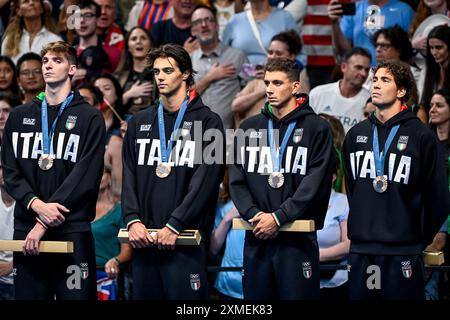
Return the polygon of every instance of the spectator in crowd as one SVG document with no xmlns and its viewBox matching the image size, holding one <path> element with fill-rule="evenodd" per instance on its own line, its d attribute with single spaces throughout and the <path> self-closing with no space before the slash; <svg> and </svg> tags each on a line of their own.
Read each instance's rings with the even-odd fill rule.
<svg viewBox="0 0 450 320">
<path fill-rule="evenodd" d="M 9 23 L 6 29 L 2 44 L 2 54 L 8 56 L 16 63 L 19 57 L 23 54 L 31 51 L 39 54 L 43 46 L 50 42 L 61 40 L 61 37 L 55 34 L 56 30 L 52 18 L 45 8 L 43 0 L 12 0 L 11 15 Z"/>
<path fill-rule="evenodd" d="M 427 40 L 426 70 L 423 72 L 424 76 L 424 81 L 419 81 L 419 87 L 422 87 L 421 101 L 421 105 L 426 108 L 427 113 L 429 113 L 430 103 L 433 92 L 442 88 L 450 88 L 450 26 L 445 25 L 441 26 L 438 26 L 432 29 L 429 34 Z"/>
<path fill-rule="evenodd" d="M 232 129 L 234 126 L 233 115 L 231 107 L 232 99 L 241 90 L 240 78 L 240 74 L 243 64 L 249 61 L 242 50 L 230 47 L 219 42 L 218 33 L 218 26 L 214 9 L 203 5 L 197 6 L 192 15 L 192 33 L 198 40 L 200 44 L 200 48 L 194 51 L 191 56 L 194 70 L 198 73 L 195 75 L 197 92 L 202 95 L 202 101 L 221 117 L 225 129 Z"/>
<path fill-rule="evenodd" d="M 333 116 L 325 113 L 319 113 L 320 117 L 328 121 L 333 133 L 333 144 L 338 161 L 337 166 L 336 176 L 333 182 L 333 187 L 335 191 L 341 193 L 345 193 L 344 173 L 342 155 L 342 147 L 344 140 L 345 134 L 345 130 L 340 120 Z"/>
<path fill-rule="evenodd" d="M 306 67 L 310 85 L 311 88 L 330 82 L 331 76 L 336 65 L 336 61 L 334 49 L 332 42 L 332 28 L 330 19 L 328 17 L 327 7 L 324 2 L 312 0 L 293 0 L 285 6 L 285 10 L 292 14 L 296 20 L 302 37 L 303 47 L 303 51 L 306 56 Z"/>
<path fill-rule="evenodd" d="M 100 186 L 96 208 L 96 215 L 92 225 L 92 231 L 95 243 L 96 262 L 97 270 L 97 292 L 99 300 L 117 300 L 117 284 L 116 280 L 120 271 L 120 265 L 131 260 L 132 253 L 132 249 L 130 245 L 126 243 L 122 244 L 118 241 L 117 235 L 120 229 L 125 227 L 123 222 L 121 206 L 120 202 L 115 202 L 112 194 L 111 175 L 111 169 L 105 162 L 105 167 Z M 107 289 L 101 287 L 109 284 Z M 109 294 L 105 295 L 106 290 Z"/>
<path fill-rule="evenodd" d="M 372 102 L 372 100 L 370 96 L 367 100 L 363 110 L 363 119 L 361 120 L 365 120 L 366 119 L 375 112 L 376 108 L 376 107 Z"/>
<path fill-rule="evenodd" d="M 79 43 L 77 47 L 77 54 L 81 65 L 78 71 L 76 79 L 83 79 L 83 74 L 86 75 L 85 79 L 88 83 L 94 75 L 95 77 L 94 70 L 100 73 L 102 72 L 110 73 L 114 72 L 118 65 L 121 53 L 121 49 L 102 43 L 99 37 L 96 33 L 96 26 L 101 18 L 101 8 L 97 3 L 91 0 L 81 0 L 80 5 L 80 24 L 76 31 L 79 38 Z M 85 50 L 90 50 L 93 54 L 82 55 Z"/>
<path fill-rule="evenodd" d="M 0 93 L 0 141 L 2 140 L 6 122 L 12 109 L 22 104 L 22 103 L 18 96 L 12 95 L 14 94 L 8 93 L 4 92 Z"/>
<path fill-rule="evenodd" d="M 211 4 L 216 10 L 216 18 L 219 29 L 219 39 L 222 39 L 225 28 L 228 23 L 235 14 L 243 11 L 244 5 L 242 0 L 211 0 Z"/>
<path fill-rule="evenodd" d="M 256 69 L 255 79 L 251 80 L 247 84 L 234 98 L 232 102 L 232 110 L 234 114 L 234 124 L 235 128 L 239 128 L 241 122 L 246 119 L 254 115 L 258 114 L 263 107 L 266 100 L 266 88 L 263 80 L 264 74 L 264 67 L 257 64 Z M 268 61 L 269 61 L 275 58 L 286 58 L 295 61 L 302 48 L 301 41 L 297 33 L 293 31 L 286 31 L 278 34 L 273 37 L 269 46 L 268 55 Z M 305 79 L 305 73 L 303 69 L 300 74 L 300 93 L 305 93 L 309 92 L 309 85 Z"/>
<path fill-rule="evenodd" d="M 332 132 L 327 122 L 316 115 L 309 106 L 307 96 L 303 95 L 298 96 L 300 71 L 298 65 L 291 60 L 277 58 L 269 61 L 265 68 L 264 80 L 268 99 L 262 113 L 243 122 L 240 127 L 241 131 L 254 130 L 256 134 L 245 139 L 244 152 L 239 152 L 233 164 L 229 166 L 230 172 L 230 194 L 242 218 L 253 224 L 253 230 L 246 231 L 244 251 L 244 268 L 243 287 L 245 299 L 318 299 L 320 294 L 319 263 L 319 253 L 315 233 L 279 232 L 280 228 L 287 223 L 300 219 L 314 219 L 316 228 L 321 230 L 327 209 L 331 188 L 334 159 Z M 260 152 L 252 154 L 247 146 L 256 144 L 252 137 L 258 137 Z M 274 129 L 279 130 L 284 136 L 273 138 Z M 307 158 L 301 155 L 307 153 L 312 156 Z M 298 156 L 288 157 L 287 153 Z"/>
<path fill-rule="evenodd" d="M 17 81 L 17 77 L 16 70 L 14 63 L 8 56 L 0 56 L 0 92 L 8 92 L 19 97 L 20 93 L 19 86 Z"/>
<path fill-rule="evenodd" d="M 122 93 L 122 89 L 118 81 L 114 76 L 107 74 L 102 74 L 104 75 L 99 75 L 93 79 L 93 84 L 101 91 L 103 95 L 103 99 L 101 109 L 105 121 L 107 132 L 107 143 L 112 135 L 119 135 L 120 122 L 122 119 L 124 113 L 123 110 L 122 99 L 118 98 L 123 95 Z"/>
<path fill-rule="evenodd" d="M 0 235 L 0 239 L 5 240 L 13 240 L 14 224 L 14 216 L 15 200 L 10 196 L 6 190 L 3 175 L 3 168 L 0 161 Z M 12 300 L 14 296 L 13 263 L 13 253 L 10 251 L 0 251 L 0 300 Z M 0 111 L 2 108 L 2 104 L 5 102 L 3 94 L 0 94 Z M 2 123 L 0 116 L 0 124 Z"/>
<path fill-rule="evenodd" d="M 18 82 L 24 96 L 23 103 L 28 103 L 41 92 L 45 90 L 45 84 L 44 79 L 42 73 L 42 61 L 41 57 L 37 54 L 31 52 L 25 54 L 18 59 L 17 66 Z"/>
<path fill-rule="evenodd" d="M 317 240 L 319 247 L 319 256 L 321 265 L 331 264 L 332 265 L 347 264 L 347 258 L 349 253 L 350 241 L 347 236 L 347 224 L 349 209 L 347 198 L 344 194 L 337 192 L 333 187 L 328 204 L 328 209 L 326 214 L 323 228 L 317 231 Z M 321 299 L 337 300 L 346 299 L 348 295 L 348 289 L 346 283 L 348 279 L 348 274 L 347 270 L 328 271 L 323 270 L 320 274 L 320 291 Z M 336 152 L 336 165 L 333 175 L 333 185 L 335 184 L 338 171 L 341 166 L 341 160 Z"/>
<path fill-rule="evenodd" d="M 372 42 L 372 37 L 377 30 L 390 27 L 397 24 L 402 27 L 405 31 L 408 31 L 413 17 L 414 12 L 411 7 L 407 4 L 398 0 L 363 0 L 356 2 L 356 11 L 355 15 L 343 15 L 342 5 L 336 0 L 331 0 L 328 6 L 328 14 L 332 23 L 332 32 L 333 42 L 336 50 L 339 55 L 343 55 L 352 47 L 361 47 L 367 49 L 371 53 L 371 57 L 372 64 L 375 64 L 375 49 Z"/>
<path fill-rule="evenodd" d="M 117 8 L 114 0 L 94 0 L 99 5 L 101 9 L 101 13 L 100 17 L 97 21 L 97 34 L 100 38 L 102 44 L 110 47 L 114 47 L 121 51 L 124 47 L 124 36 L 123 32 L 118 25 L 114 23 L 116 16 L 116 12 Z"/>
<path fill-rule="evenodd" d="M 122 163 L 121 154 L 123 141 L 121 136 L 117 134 L 118 130 L 116 130 L 116 134 L 110 135 L 106 145 L 104 160 L 105 164 L 111 170 L 111 188 L 113 200 L 116 202 L 120 201 L 122 182 Z M 109 108 L 104 101 L 102 92 L 94 85 L 84 83 L 77 87 L 82 97 L 92 106 L 100 110 L 105 115 L 105 110 Z M 112 115 L 106 115 L 107 118 Z"/>
<path fill-rule="evenodd" d="M 181 45 L 190 53 L 191 53 L 200 46 L 198 42 L 191 34 L 191 16 L 199 0 L 170 0 L 173 8 L 173 17 L 166 20 L 160 21 L 152 26 L 151 31 L 154 41 L 154 47 L 158 47 L 164 44 L 172 43 Z"/>
<path fill-rule="evenodd" d="M 103 95 L 103 100 L 100 104 L 100 109 L 104 117 L 107 133 L 106 139 L 105 162 L 106 164 L 111 167 L 112 191 L 114 200 L 118 201 L 120 198 L 122 187 L 122 167 L 121 154 L 123 141 L 120 132 L 120 125 L 123 116 L 121 99 L 117 98 L 122 96 L 122 90 L 117 80 L 111 75 L 101 75 L 93 80 L 94 86 L 98 88 Z"/>
<path fill-rule="evenodd" d="M 130 30 L 125 39 L 125 47 L 118 67 L 116 72 L 116 76 L 123 89 L 122 101 L 124 106 L 125 112 L 134 114 L 137 112 L 150 106 L 155 100 L 157 91 L 153 82 L 153 76 L 147 66 L 146 58 L 153 46 L 153 40 L 150 32 L 140 27 L 135 27 Z"/>
<path fill-rule="evenodd" d="M 445 15 L 450 18 L 449 4 L 449 0 L 420 0 L 414 18 L 411 23 L 411 26 L 409 32 L 410 37 L 412 38 L 416 31 L 421 25 L 423 21 L 427 18 L 432 15 Z M 424 34 L 420 34 L 412 39 L 412 47 L 417 50 L 422 50 L 426 53 L 427 45 L 427 38 Z"/>
<path fill-rule="evenodd" d="M 173 10 L 171 1 L 167 0 L 137 0 L 131 10 L 126 24 L 125 28 L 128 32 L 134 27 L 139 26 L 147 30 L 151 30 L 152 26 L 160 21 L 166 20 L 173 17 Z"/>
<path fill-rule="evenodd" d="M 412 112 L 405 104 L 408 100 L 409 90 L 415 83 L 408 64 L 396 61 L 380 63 L 374 71 L 372 92 L 372 102 L 377 106 L 375 114 L 351 129 L 346 136 L 343 149 L 346 186 L 350 209 L 348 224 L 348 236 L 351 241 L 349 260 L 350 269 L 349 278 L 349 290 L 351 299 L 424 299 L 424 269 L 422 257 L 423 244 L 431 242 L 450 212 L 450 204 L 444 164 L 440 158 L 438 141 L 433 134 Z M 367 267 L 377 264 L 380 277 L 375 285 L 377 291 L 366 285 L 373 273 L 367 273 Z"/>
<path fill-rule="evenodd" d="M 224 248 L 223 256 L 221 262 L 221 267 L 242 267 L 243 263 L 243 255 L 245 235 L 245 230 L 232 230 L 232 219 L 240 217 L 239 213 L 234 205 L 229 192 L 229 187 L 228 170 L 226 170 L 223 182 L 222 182 L 219 194 L 219 201 L 217 205 L 214 227 L 211 238 L 211 242 L 209 251 L 213 256 L 217 256 Z M 219 272 L 216 279 L 215 287 L 219 292 L 222 298 L 226 300 L 235 299 L 243 299 L 242 276 L 242 271 L 231 271 L 229 272 Z"/>
<path fill-rule="evenodd" d="M 85 83 L 81 83 L 77 88 L 80 94 L 85 100 L 87 103 L 101 111 L 103 99 L 103 95 L 102 92 L 98 88 L 91 84 Z"/>
<path fill-rule="evenodd" d="M 186 246 L 176 245 L 177 238 L 183 230 L 198 229 L 203 239 L 209 238 L 217 200 L 219 185 L 223 178 L 223 158 L 213 162 L 208 156 L 201 161 L 194 164 L 194 157 L 198 150 L 203 154 L 212 147 L 223 154 L 225 147 L 211 143 L 194 141 L 193 136 L 203 136 L 206 131 L 213 130 L 223 136 L 223 127 L 220 118 L 202 103 L 201 99 L 192 88 L 194 82 L 192 64 L 188 53 L 180 45 L 168 44 L 152 50 L 149 55 L 149 67 L 153 69 L 160 95 L 159 104 L 143 111 L 131 118 L 125 138 L 123 156 L 124 163 L 122 209 L 129 233 L 129 239 L 133 249 L 132 271 L 133 281 L 133 299 L 207 299 L 206 248 L 204 241 L 197 246 Z M 175 132 L 180 128 L 189 134 L 183 136 L 183 142 Z M 145 146 L 136 149 L 136 141 L 149 141 Z M 194 126 L 195 121 L 203 122 L 201 127 Z M 171 153 L 173 141 L 177 155 Z M 148 228 L 160 229 L 149 234 Z M 159 150 L 157 157 L 151 150 Z M 182 160 L 171 161 L 178 158 L 179 153 Z"/>
<path fill-rule="evenodd" d="M 414 62 L 413 51 L 407 32 L 396 24 L 395 26 L 378 30 L 373 37 L 373 42 L 375 49 L 375 55 L 377 63 L 381 63 L 387 61 L 402 61 L 410 65 L 411 71 L 417 84 L 421 75 L 421 71 Z M 417 88 L 410 88 L 410 98 L 406 103 L 418 116 L 422 122 L 427 123 L 427 115 L 424 107 L 419 105 Z M 372 84 L 373 71 L 372 69 L 364 86 L 369 90 Z"/>
<path fill-rule="evenodd" d="M 284 31 L 294 30 L 298 33 L 297 25 L 291 15 L 283 10 L 271 6 L 268 0 L 250 0 L 250 9 L 234 15 L 228 23 L 223 35 L 223 43 L 230 46 L 243 50 L 247 55 L 251 64 L 255 65 L 259 64 L 263 66 L 266 62 L 268 54 L 268 48 L 274 35 Z"/>
<path fill-rule="evenodd" d="M 435 133 L 442 147 L 443 160 L 446 168 L 448 185 L 450 191 L 450 89 L 444 88 L 434 92 L 431 98 L 429 120 L 430 118 L 430 126 Z M 444 225 L 434 238 L 432 243 L 427 248 L 428 251 L 444 251 L 445 265 L 449 265 L 450 253 L 450 247 L 447 241 L 448 225 Z M 437 273 L 432 275 L 430 280 L 426 287 L 427 289 L 430 283 L 439 283 Z M 436 291 L 438 290 L 434 290 L 434 297 L 437 298 Z M 431 293 L 429 289 L 427 293 Z"/>
<path fill-rule="evenodd" d="M 365 49 L 356 47 L 349 51 L 345 56 L 341 66 L 341 70 L 343 74 L 343 78 L 336 82 L 319 86 L 310 91 L 309 97 L 311 106 L 316 113 L 325 113 L 333 116 L 340 120 L 346 132 L 361 120 L 363 115 L 363 108 L 370 95 L 369 91 L 362 87 L 367 78 L 369 73 L 371 57 L 369 52 Z"/>
<path fill-rule="evenodd" d="M 448 159 L 450 159 L 450 93 L 449 88 L 443 88 L 434 92 L 431 99 L 429 115 L 430 115 L 430 125 L 437 135 L 438 139 L 441 143 L 445 151 L 444 153 L 445 157 L 446 166 L 448 167 Z M 447 170 L 448 174 L 450 171 Z"/>
</svg>

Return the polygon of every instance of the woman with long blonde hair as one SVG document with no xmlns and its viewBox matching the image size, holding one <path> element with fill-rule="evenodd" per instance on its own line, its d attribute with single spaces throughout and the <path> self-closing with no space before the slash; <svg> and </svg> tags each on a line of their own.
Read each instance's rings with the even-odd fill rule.
<svg viewBox="0 0 450 320">
<path fill-rule="evenodd" d="M 13 0 L 11 6 L 11 15 L 2 45 L 2 54 L 10 57 L 16 63 L 21 55 L 31 51 L 39 54 L 43 46 L 47 43 L 62 40 L 55 32 L 55 26 L 50 14 L 45 7 L 43 0 Z"/>
</svg>

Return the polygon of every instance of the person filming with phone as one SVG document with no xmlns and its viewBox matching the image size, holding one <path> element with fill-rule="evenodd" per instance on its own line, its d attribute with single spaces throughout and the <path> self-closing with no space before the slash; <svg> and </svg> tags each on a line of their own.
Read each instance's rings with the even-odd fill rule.
<svg viewBox="0 0 450 320">
<path fill-rule="evenodd" d="M 328 15 L 332 23 L 332 32 L 333 42 L 335 49 L 339 56 L 343 55 L 353 47 L 361 47 L 370 51 L 372 64 L 376 61 L 375 56 L 375 49 L 371 40 L 376 31 L 393 26 L 397 24 L 406 31 L 408 30 L 414 14 L 413 9 L 407 4 L 398 0 L 363 0 L 355 2 L 345 1 L 331 0 L 328 6 Z"/>
</svg>

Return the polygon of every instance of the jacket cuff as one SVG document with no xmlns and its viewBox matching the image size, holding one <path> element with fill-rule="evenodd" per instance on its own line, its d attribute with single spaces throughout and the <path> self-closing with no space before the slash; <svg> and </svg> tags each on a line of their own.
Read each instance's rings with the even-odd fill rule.
<svg viewBox="0 0 450 320">
<path fill-rule="evenodd" d="M 180 233 L 180 231 L 176 229 L 168 223 L 164 226 L 166 227 L 172 232 L 177 235 L 181 234 Z"/>
<path fill-rule="evenodd" d="M 141 221 L 138 214 L 136 213 L 132 213 L 134 214 L 130 214 L 124 217 L 124 220 L 126 225 L 127 231 L 131 225 L 132 224 L 136 222 L 141 222 Z"/>
<path fill-rule="evenodd" d="M 253 207 L 247 211 L 244 215 L 243 218 L 248 221 L 249 220 L 256 217 L 256 216 L 261 210 L 257 209 L 259 208 Z"/>
<path fill-rule="evenodd" d="M 272 213 L 272 215 L 276 221 L 278 225 L 279 226 L 283 225 L 288 222 L 289 222 L 288 216 L 286 215 L 282 209 L 279 209 Z"/>
<path fill-rule="evenodd" d="M 282 226 L 281 225 L 279 220 L 275 212 L 271 214 L 275 221 L 278 227 Z"/>
<path fill-rule="evenodd" d="M 36 217 L 36 222 L 38 223 L 46 229 L 48 229 L 48 226 L 38 217 Z"/>
<path fill-rule="evenodd" d="M 23 204 L 27 209 L 27 210 L 31 210 L 31 206 L 32 202 L 36 199 L 38 199 L 39 198 L 32 193 L 29 193 L 24 197 Z"/>
<path fill-rule="evenodd" d="M 183 226 L 173 217 L 172 216 L 166 224 L 166 228 L 167 227 L 173 232 L 177 234 L 178 234 L 183 230 Z"/>
</svg>

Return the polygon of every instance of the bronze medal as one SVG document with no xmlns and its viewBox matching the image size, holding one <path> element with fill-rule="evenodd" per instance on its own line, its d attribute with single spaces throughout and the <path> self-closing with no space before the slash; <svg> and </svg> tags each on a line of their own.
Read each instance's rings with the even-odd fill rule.
<svg viewBox="0 0 450 320">
<path fill-rule="evenodd" d="M 167 163 L 161 162 L 163 163 L 159 163 L 156 169 L 156 174 L 159 178 L 163 179 L 168 177 L 170 175 L 171 171 L 171 166 Z"/>
</svg>

